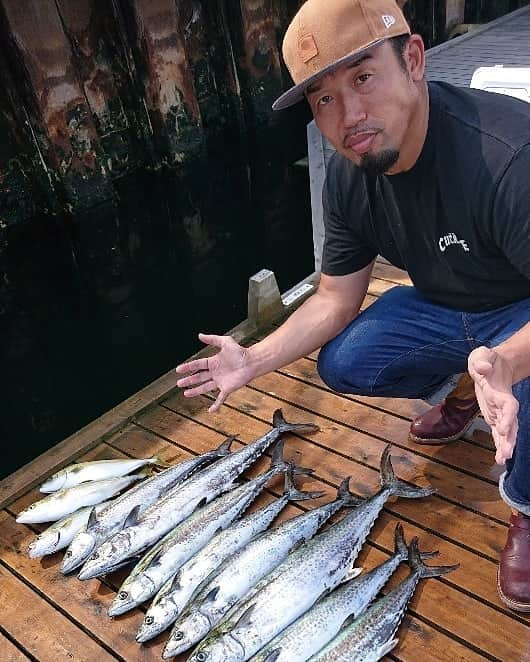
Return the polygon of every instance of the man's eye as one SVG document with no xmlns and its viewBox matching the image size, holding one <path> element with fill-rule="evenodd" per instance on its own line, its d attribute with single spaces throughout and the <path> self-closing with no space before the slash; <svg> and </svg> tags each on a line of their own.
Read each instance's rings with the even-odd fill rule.
<svg viewBox="0 0 530 662">
<path fill-rule="evenodd" d="M 372 75 L 370 74 L 362 74 L 357 77 L 356 82 L 355 80 L 356 85 L 361 85 L 365 83 L 370 79 Z"/>
<path fill-rule="evenodd" d="M 329 95 L 325 95 L 318 100 L 318 105 L 322 106 L 325 105 L 329 104 L 332 100 L 332 97 Z"/>
</svg>

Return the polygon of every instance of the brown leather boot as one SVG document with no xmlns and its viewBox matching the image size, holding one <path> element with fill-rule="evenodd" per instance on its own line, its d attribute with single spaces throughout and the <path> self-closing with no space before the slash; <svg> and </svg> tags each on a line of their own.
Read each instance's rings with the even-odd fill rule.
<svg viewBox="0 0 530 662">
<path fill-rule="evenodd" d="M 470 426 L 479 412 L 479 406 L 475 396 L 474 383 L 469 374 L 465 373 L 458 382 L 454 390 L 447 396 L 445 400 L 414 420 L 411 426 L 409 438 L 419 444 L 428 444 L 432 445 L 448 443 L 461 437 Z"/>
<path fill-rule="evenodd" d="M 530 612 L 530 516 L 515 512 L 511 516 L 506 546 L 501 554 L 497 579 L 497 590 L 502 601 L 511 609 L 522 612 Z"/>
</svg>

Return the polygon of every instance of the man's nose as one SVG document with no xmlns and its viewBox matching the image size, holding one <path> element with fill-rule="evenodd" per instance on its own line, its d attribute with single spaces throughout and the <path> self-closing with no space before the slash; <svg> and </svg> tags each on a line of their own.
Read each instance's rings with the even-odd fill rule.
<svg viewBox="0 0 530 662">
<path fill-rule="evenodd" d="M 366 114 L 361 100 L 358 94 L 350 90 L 347 93 L 343 95 L 343 122 L 345 128 L 352 128 L 366 119 Z"/>
</svg>

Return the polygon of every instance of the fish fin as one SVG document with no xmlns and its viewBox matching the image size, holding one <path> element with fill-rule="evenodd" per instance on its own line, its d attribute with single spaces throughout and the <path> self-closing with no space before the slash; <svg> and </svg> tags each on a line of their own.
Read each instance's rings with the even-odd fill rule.
<svg viewBox="0 0 530 662">
<path fill-rule="evenodd" d="M 249 626 L 252 624 L 252 620 L 251 616 L 257 604 L 253 603 L 245 610 L 235 624 L 234 623 L 233 629 L 238 628 Z"/>
<path fill-rule="evenodd" d="M 126 528 L 134 526 L 138 523 L 139 513 L 140 513 L 141 505 L 139 504 L 133 508 L 129 513 L 124 523 L 122 528 Z"/>
<path fill-rule="evenodd" d="M 363 571 L 364 567 L 351 567 L 347 572 L 343 578 L 341 582 L 341 583 L 345 583 L 350 581 L 354 579 L 360 575 Z"/>
<path fill-rule="evenodd" d="M 273 428 L 277 429 L 280 432 L 287 432 L 310 433 L 317 432 L 321 429 L 317 425 L 311 424 L 299 424 L 287 422 L 283 415 L 282 409 L 277 409 L 273 415 Z"/>
<path fill-rule="evenodd" d="M 395 544 L 394 555 L 402 560 L 406 560 L 408 557 L 408 549 L 404 535 L 403 527 L 401 523 L 398 523 L 396 526 L 394 536 Z M 433 558 L 439 555 L 439 551 L 433 551 L 431 552 L 421 552 L 419 557 L 423 560 Z"/>
<path fill-rule="evenodd" d="M 130 476 L 135 477 L 139 480 L 153 476 L 156 473 L 153 467 L 154 466 L 144 466 L 140 471 L 136 473 L 130 474 Z"/>
<path fill-rule="evenodd" d="M 270 468 L 273 469 L 283 470 L 288 469 L 290 465 L 285 460 L 283 456 L 284 448 L 284 440 L 280 439 L 276 444 L 273 449 L 271 462 Z"/>
<path fill-rule="evenodd" d="M 365 500 L 362 498 L 357 496 L 350 492 L 349 487 L 349 483 L 351 476 L 349 476 L 342 481 L 338 488 L 337 493 L 337 499 L 342 500 L 345 507 L 354 507 L 361 504 Z"/>
<path fill-rule="evenodd" d="M 173 465 L 162 459 L 159 455 L 156 455 L 149 459 L 151 459 L 151 464 L 156 465 L 154 466 L 168 468 Z"/>
<path fill-rule="evenodd" d="M 396 478 L 393 468 L 390 454 L 391 444 L 388 444 L 382 454 L 380 466 L 380 480 L 382 487 L 390 490 L 391 495 L 409 498 L 420 498 L 432 495 L 436 490 L 430 487 L 422 488 L 408 484 Z"/>
<path fill-rule="evenodd" d="M 269 653 L 267 655 L 264 659 L 263 657 L 263 662 L 276 662 L 276 661 L 281 654 L 282 650 L 281 648 L 276 648 L 278 649 L 275 649 Z"/>
<path fill-rule="evenodd" d="M 203 601 L 203 603 L 209 602 L 213 602 L 216 598 L 220 590 L 220 586 L 217 586 L 211 590 L 205 597 Z"/>
<path fill-rule="evenodd" d="M 317 491 L 313 492 L 309 491 L 301 491 L 297 489 L 294 483 L 293 476 L 295 472 L 292 466 L 285 474 L 284 497 L 285 495 L 289 501 L 299 501 L 319 498 L 325 494 L 323 491 Z"/>
<path fill-rule="evenodd" d="M 86 527 L 86 531 L 88 531 L 92 528 L 96 526 L 98 524 L 97 513 L 95 508 L 93 508 L 90 512 L 89 518 Z"/>
<path fill-rule="evenodd" d="M 231 446 L 233 442 L 237 439 L 237 435 L 231 435 L 224 440 L 217 448 L 212 451 L 213 454 L 220 456 L 225 456 L 230 454 L 231 450 Z"/>
<path fill-rule="evenodd" d="M 196 509 L 200 508 L 204 506 L 208 503 L 208 501 L 207 497 L 202 497 L 197 503 L 195 506 L 195 510 Z"/>
<path fill-rule="evenodd" d="M 421 578 L 427 578 L 440 576 L 451 572 L 459 568 L 461 564 L 457 564 L 450 566 L 427 566 L 423 564 L 418 548 L 418 538 L 416 537 L 411 540 L 409 547 L 409 553 L 408 560 L 411 570 L 418 573 Z"/>
<path fill-rule="evenodd" d="M 301 537 L 296 541 L 290 549 L 290 553 L 292 553 L 296 551 L 306 542 L 306 538 L 305 537 Z"/>
<path fill-rule="evenodd" d="M 169 593 L 175 591 L 179 589 L 181 585 L 180 580 L 180 571 L 176 573 L 171 582 L 170 589 L 166 592 Z"/>
</svg>

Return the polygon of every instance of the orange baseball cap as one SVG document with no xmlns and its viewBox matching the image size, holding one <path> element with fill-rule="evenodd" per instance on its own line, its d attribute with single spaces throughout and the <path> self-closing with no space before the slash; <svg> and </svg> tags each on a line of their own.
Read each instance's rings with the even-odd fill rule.
<svg viewBox="0 0 530 662">
<path fill-rule="evenodd" d="M 283 56 L 295 85 L 279 97 L 273 104 L 273 110 L 280 110 L 291 106 L 303 99 L 306 89 L 318 79 L 354 59 L 364 52 L 391 37 L 410 33 L 410 28 L 402 12 L 394 0 L 307 0 L 298 11 L 288 28 L 283 41 Z"/>
</svg>

